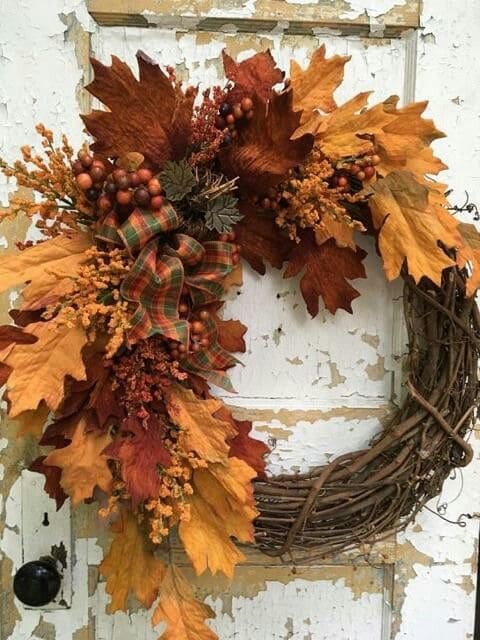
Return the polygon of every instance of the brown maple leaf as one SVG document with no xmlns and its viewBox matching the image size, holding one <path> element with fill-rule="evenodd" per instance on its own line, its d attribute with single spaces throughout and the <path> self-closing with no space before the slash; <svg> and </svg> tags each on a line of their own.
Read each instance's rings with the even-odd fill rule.
<svg viewBox="0 0 480 640">
<path fill-rule="evenodd" d="M 161 485 L 159 471 L 159 466 L 168 467 L 171 463 L 171 456 L 164 444 L 164 426 L 156 416 L 150 416 L 145 425 L 138 419 L 133 416 L 124 421 L 114 439 L 103 452 L 108 457 L 120 460 L 123 480 L 131 497 L 133 509 L 137 508 L 139 503 L 151 497 L 157 496 Z"/>
<path fill-rule="evenodd" d="M 275 220 L 273 215 L 262 212 L 249 203 L 243 202 L 241 206 L 241 211 L 244 216 L 241 222 L 234 227 L 237 243 L 241 245 L 243 258 L 259 273 L 264 275 L 266 271 L 265 261 L 278 269 L 282 267 L 294 245 L 292 241 L 282 233 Z"/>
<path fill-rule="evenodd" d="M 284 73 L 276 65 L 275 61 L 269 50 L 257 53 L 239 63 L 237 62 L 223 50 L 223 63 L 226 77 L 235 85 L 228 92 L 228 101 L 233 104 L 241 101 L 243 97 L 249 97 L 258 96 L 261 100 L 265 101 L 271 96 L 273 86 L 283 81 Z"/>
<path fill-rule="evenodd" d="M 165 573 L 165 567 L 162 561 L 155 557 L 153 550 L 147 542 L 147 536 L 140 526 L 136 515 L 130 512 L 122 511 L 121 516 L 111 527 L 114 533 L 114 537 L 109 551 L 100 565 L 99 571 L 106 579 L 106 591 L 112 597 L 107 609 L 110 614 L 120 610 L 127 611 L 127 598 L 131 592 L 141 603 L 146 609 L 150 608 L 158 594 L 159 586 Z"/>
<path fill-rule="evenodd" d="M 312 115 L 313 111 L 317 109 L 328 113 L 335 109 L 336 105 L 333 94 L 343 81 L 345 65 L 352 57 L 335 55 L 330 58 L 325 58 L 326 48 L 323 44 L 312 55 L 307 69 L 303 70 L 296 61 L 291 60 L 290 77 L 294 100 L 294 107 L 296 111 L 303 111 L 300 122 L 305 123 Z"/>
<path fill-rule="evenodd" d="M 11 325 L 2 325 L 0 328 L 0 353 L 9 346 L 13 344 L 32 344 L 38 341 L 37 336 L 31 334 L 22 330 L 24 329 Z"/>
<path fill-rule="evenodd" d="M 254 98 L 254 116 L 239 132 L 238 138 L 230 145 L 221 150 L 219 156 L 223 172 L 230 178 L 239 178 L 238 187 L 250 194 L 265 194 L 270 187 L 274 187 L 285 180 L 290 169 L 304 161 L 313 144 L 313 137 L 308 133 L 294 140 L 290 138 L 299 125 L 300 114 L 295 112 L 292 105 L 293 95 L 290 89 L 280 94 L 274 93 L 268 102 L 264 103 L 258 98 Z"/>
<path fill-rule="evenodd" d="M 152 618 L 153 627 L 162 622 L 166 623 L 166 628 L 158 640 L 218 640 L 218 636 L 204 623 L 206 619 L 215 617 L 213 610 L 208 606 L 195 599 L 191 586 L 176 566 L 169 565 L 161 585 L 158 604 L 155 609 Z"/>
<path fill-rule="evenodd" d="M 17 431 L 17 437 L 23 437 L 26 435 L 31 435 L 38 439 L 42 436 L 43 430 L 46 422 L 49 415 L 50 411 L 43 400 L 37 409 L 25 411 L 16 417 Z"/>
<path fill-rule="evenodd" d="M 322 297 L 326 308 L 333 314 L 340 308 L 352 313 L 351 302 L 361 294 L 351 286 L 348 280 L 367 277 L 362 262 L 367 253 L 357 246 L 356 252 L 348 248 L 338 247 L 334 239 L 330 239 L 319 246 L 315 241 L 313 231 L 309 230 L 302 234 L 301 241 L 291 252 L 288 265 L 284 273 L 284 278 L 292 277 L 302 272 L 300 287 L 309 312 L 313 318 L 317 315 L 319 308 L 318 298 Z"/>
<path fill-rule="evenodd" d="M 43 474 L 45 478 L 44 488 L 45 492 L 56 502 L 57 511 L 61 508 L 68 496 L 63 490 L 60 483 L 61 475 L 61 468 L 44 464 L 46 456 L 40 456 L 32 462 L 28 468 L 31 471 Z"/>
<path fill-rule="evenodd" d="M 110 157 L 121 157 L 133 151 L 138 152 L 158 167 L 162 167 L 167 160 L 178 160 L 184 157 L 190 133 L 194 95 L 187 95 L 174 85 L 155 62 L 139 50 L 137 57 L 139 69 L 139 80 L 137 80 L 128 65 L 112 55 L 112 64 L 109 68 L 93 58 L 91 62 L 95 73 L 95 80 L 85 88 L 108 107 L 109 111 L 94 111 L 82 117 L 88 131 L 95 139 L 92 150 Z"/>
</svg>

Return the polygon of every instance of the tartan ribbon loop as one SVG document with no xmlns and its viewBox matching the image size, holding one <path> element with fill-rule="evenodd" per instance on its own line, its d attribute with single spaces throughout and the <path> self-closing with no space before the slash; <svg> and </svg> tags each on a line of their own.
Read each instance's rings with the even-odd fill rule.
<svg viewBox="0 0 480 640">
<path fill-rule="evenodd" d="M 107 215 L 100 226 L 95 236 L 98 239 L 104 241 L 108 243 L 112 243 L 121 245 L 123 244 L 122 239 L 118 233 L 119 225 L 118 217 L 115 211 L 110 211 Z"/>
<path fill-rule="evenodd" d="M 188 322 L 179 319 L 178 306 L 184 282 L 184 271 L 182 263 L 179 258 L 163 254 L 158 258 L 158 251 L 160 242 L 158 238 L 154 238 L 142 249 L 129 273 L 120 286 L 120 292 L 123 298 L 138 305 L 130 320 L 131 325 L 127 335 L 128 342 L 132 344 L 144 338 L 159 334 L 187 345 L 189 340 Z"/>
<path fill-rule="evenodd" d="M 183 221 L 173 206 L 166 204 L 160 210 L 152 211 L 147 211 L 136 208 L 130 215 L 125 223 L 118 229 L 118 233 L 130 254 L 132 255 L 139 250 L 143 249 L 151 240 L 160 234 L 164 234 L 172 232 L 180 226 Z"/>
<path fill-rule="evenodd" d="M 219 241 L 208 241 L 203 244 L 205 252 L 202 261 L 186 270 L 186 283 L 190 290 L 190 293 L 194 307 L 202 306 L 214 300 L 220 299 L 224 293 L 223 282 L 225 278 L 235 267 L 233 260 L 233 247 L 231 243 Z"/>
<path fill-rule="evenodd" d="M 178 257 L 186 266 L 198 264 L 204 257 L 206 251 L 203 245 L 191 236 L 184 234 L 175 234 L 173 241 L 166 249 L 166 252 L 170 255 Z"/>
</svg>

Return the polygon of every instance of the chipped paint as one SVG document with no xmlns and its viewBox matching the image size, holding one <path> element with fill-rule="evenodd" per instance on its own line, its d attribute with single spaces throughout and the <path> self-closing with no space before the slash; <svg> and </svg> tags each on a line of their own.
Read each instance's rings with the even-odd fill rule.
<svg viewBox="0 0 480 640">
<path fill-rule="evenodd" d="M 241 60 L 259 48 L 270 48 L 283 68 L 292 56 L 303 66 L 319 41 L 325 41 L 329 51 L 352 56 L 343 87 L 336 93 L 340 102 L 368 86 L 380 96 L 413 94 L 415 63 L 412 37 L 389 39 L 419 22 L 418 0 L 199 0 L 91 0 L 87 5 L 100 22 L 133 27 L 108 29 L 92 23 L 85 0 L 55 0 L 33 3 L 29 0 L 2 0 L 0 7 L 0 123 L 0 153 L 12 161 L 20 143 L 34 143 L 33 128 L 37 121 L 66 132 L 76 146 L 82 138 L 82 126 L 76 112 L 87 109 L 88 97 L 81 88 L 90 73 L 87 63 L 90 43 L 96 55 L 106 62 L 112 52 L 132 62 L 138 46 L 163 62 L 176 63 L 180 76 L 202 85 L 218 82 L 222 70 L 218 57 L 223 47 Z M 465 522 L 465 526 L 451 524 L 428 511 L 421 512 L 415 524 L 395 541 L 331 559 L 299 562 L 295 567 L 246 549 L 247 563 L 238 569 L 234 583 L 206 577 L 198 580 L 198 588 L 218 614 L 212 625 L 223 640 L 254 638 L 269 640 L 364 640 L 368 638 L 407 640 L 430 637 L 434 615 L 436 640 L 463 640 L 472 636 L 476 576 L 478 521 L 460 517 L 479 503 L 478 462 L 450 481 L 439 500 L 429 505 L 433 511 L 447 503 L 447 520 Z M 247 351 L 233 377 L 239 395 L 227 398 L 237 417 L 253 420 L 256 436 L 271 444 L 270 472 L 303 471 L 338 454 L 364 447 L 379 431 L 401 386 L 402 333 L 397 290 L 386 284 L 372 242 L 366 240 L 368 280 L 359 282 L 361 297 L 355 300 L 353 316 L 339 312 L 334 318 L 322 310 L 314 321 L 306 317 L 297 279 L 285 281 L 272 269 L 264 279 L 246 269 L 242 290 L 229 301 L 229 315 L 248 323 Z M 0 526 L 1 573 L 0 638 L 62 640 L 155 640 L 159 632 L 150 628 L 148 617 L 134 602 L 129 614 L 106 615 L 104 582 L 99 581 L 97 568 L 108 542 L 93 505 L 84 505 L 71 515 L 75 536 L 72 608 L 64 612 L 26 610 L 13 601 L 11 577 L 22 561 L 21 504 L 17 474 L 37 454 L 34 442 L 16 440 L 14 427 L 4 420 L 0 443 L 2 496 Z M 461 13 L 452 9 L 451 0 L 424 0 L 416 70 L 418 94 L 433 100 L 429 110 L 450 136 L 438 143 L 437 150 L 455 170 L 447 175 L 460 199 L 466 185 L 473 200 L 479 200 L 480 178 L 472 169 L 480 159 L 480 134 L 472 129 L 480 107 L 476 89 L 479 71 L 470 62 L 478 57 L 480 7 L 472 0 L 465 0 Z M 15 240 L 34 233 L 23 223 L 6 223 L 0 246 L 11 248 Z M 5 205 L 15 186 L 0 178 L 0 202 Z M 3 323 L 15 295 L 4 294 L 0 300 Z M 388 603 L 393 595 L 393 621 L 390 629 Z"/>
</svg>

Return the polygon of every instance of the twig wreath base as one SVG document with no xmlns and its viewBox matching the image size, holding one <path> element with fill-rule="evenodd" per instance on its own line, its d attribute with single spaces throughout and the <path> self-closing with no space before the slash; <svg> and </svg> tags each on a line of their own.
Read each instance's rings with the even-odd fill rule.
<svg viewBox="0 0 480 640">
<path fill-rule="evenodd" d="M 391 418 L 381 435 L 375 439 L 370 448 L 341 455 L 328 464 L 317 467 L 304 474 L 280 475 L 255 484 L 255 497 L 261 514 L 256 522 L 256 543 L 266 555 L 281 556 L 289 552 L 312 550 L 319 556 L 342 551 L 381 540 L 406 527 L 429 500 L 440 493 L 444 482 L 455 468 L 467 466 L 473 458 L 472 448 L 467 440 L 472 428 L 480 391 L 478 375 L 480 316 L 473 298 L 465 298 L 465 275 L 459 268 L 445 271 L 441 288 L 423 283 L 416 285 L 409 276 L 404 276 L 404 310 L 409 340 L 407 397 L 402 407 Z"/>
</svg>

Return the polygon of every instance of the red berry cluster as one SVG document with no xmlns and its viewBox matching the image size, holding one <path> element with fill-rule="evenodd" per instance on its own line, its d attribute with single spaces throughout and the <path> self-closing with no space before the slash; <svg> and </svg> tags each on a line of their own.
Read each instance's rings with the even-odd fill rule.
<svg viewBox="0 0 480 640">
<path fill-rule="evenodd" d="M 118 205 L 123 208 L 130 208 L 137 206 L 158 210 L 162 207 L 165 201 L 160 183 L 148 167 L 141 167 L 134 171 L 128 171 L 119 167 L 109 173 L 103 160 L 94 157 L 87 150 L 81 150 L 78 155 L 78 160 L 73 163 L 72 167 L 78 187 L 85 192 L 85 197 L 90 201 L 95 203 L 100 213 L 106 215 Z"/>
<path fill-rule="evenodd" d="M 254 114 L 253 106 L 253 102 L 250 98 L 246 97 L 239 103 L 235 103 L 233 106 L 226 102 L 221 104 L 219 110 L 219 114 L 216 119 L 216 127 L 224 132 L 224 143 L 228 144 L 238 136 L 237 125 L 242 121 L 252 119 Z"/>
<path fill-rule="evenodd" d="M 170 356 L 175 360 L 184 357 L 191 352 L 196 353 L 202 350 L 208 349 L 210 345 L 210 339 L 206 336 L 207 329 L 205 322 L 209 319 L 210 313 L 206 310 L 202 310 L 191 314 L 189 304 L 185 296 L 179 305 L 180 317 L 187 320 L 189 327 L 189 334 L 190 338 L 188 347 L 181 343 L 170 341 L 169 346 Z"/>
<path fill-rule="evenodd" d="M 355 183 L 371 180 L 376 174 L 376 166 L 381 162 L 381 158 L 377 154 L 358 158 L 350 162 L 343 163 L 338 167 L 336 172 L 332 178 L 332 186 L 340 189 L 346 192 L 350 191 L 352 187 Z"/>
</svg>

